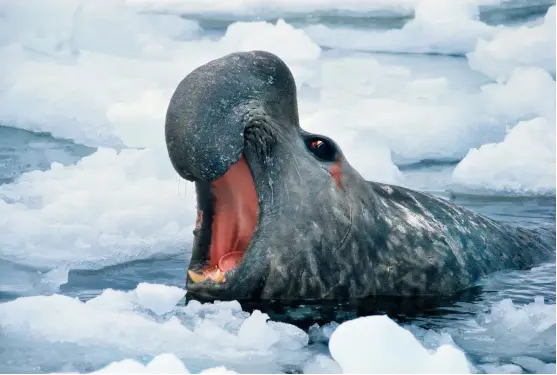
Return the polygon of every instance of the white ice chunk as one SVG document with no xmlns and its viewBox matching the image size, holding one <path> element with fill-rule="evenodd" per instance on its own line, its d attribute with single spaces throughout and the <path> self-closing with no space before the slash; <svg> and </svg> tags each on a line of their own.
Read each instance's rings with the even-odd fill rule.
<svg viewBox="0 0 557 375">
<path fill-rule="evenodd" d="M 482 39 L 478 41 L 474 51 L 468 54 L 468 58 L 471 68 L 484 73 L 497 80 L 506 80 L 515 68 L 521 66 L 535 66 L 543 69 L 555 75 L 556 36 L 555 31 L 556 26 L 555 19 L 555 5 L 548 9 L 543 24 L 535 26 L 523 26 L 516 28 L 503 28 L 490 40 Z"/>
<path fill-rule="evenodd" d="M 399 29 L 391 29 L 386 31 L 362 30 L 348 28 L 330 27 L 323 25 L 308 26 L 305 30 L 313 39 L 321 45 L 333 48 L 386 52 L 462 54 L 473 50 L 477 40 L 481 38 L 490 38 L 495 32 L 496 28 L 485 24 L 479 20 L 479 11 L 477 5 L 467 0 L 440 1 L 436 0 L 422 0 L 417 3 L 414 18 Z"/>
<path fill-rule="evenodd" d="M 540 360 L 536 358 L 527 356 L 519 356 L 511 359 L 513 363 L 520 366 L 529 372 L 534 373 L 555 373 L 555 363 L 549 363 L 547 364 Z"/>
<path fill-rule="evenodd" d="M 519 374 L 523 372 L 521 367 L 513 364 L 508 364 L 500 365 L 496 363 L 489 363 L 478 366 L 486 372 L 484 373 L 493 374 Z"/>
<path fill-rule="evenodd" d="M 543 297 L 538 297 L 534 302 L 523 306 L 515 306 L 510 298 L 503 300 L 493 305 L 490 313 L 482 317 L 482 325 L 487 329 L 487 333 L 497 338 L 502 341 L 510 341 L 516 343 L 526 343 L 534 341 L 539 341 L 546 333 L 555 332 L 556 318 L 556 306 L 553 304 L 545 304 Z"/>
<path fill-rule="evenodd" d="M 83 6 L 56 6 L 46 9 L 39 4 L 37 9 L 60 16 L 60 23 L 44 22 L 45 16 L 36 24 L 30 21 L 36 14 L 31 7 L 24 7 L 12 1 L 5 11 L 6 17 L 21 21 L 20 32 L 10 34 L 0 53 L 6 71 L 0 78 L 0 122 L 35 131 L 45 131 L 89 145 L 115 147 L 150 147 L 164 152 L 164 116 L 169 99 L 178 83 L 187 73 L 210 60 L 235 51 L 261 49 L 278 54 L 292 69 L 298 87 L 302 127 L 331 136 L 338 141 L 351 162 L 367 179 L 402 184 L 400 172 L 393 163 L 417 162 L 423 159 L 461 159 L 471 147 L 500 140 L 504 134 L 505 122 L 527 119 L 534 112 L 544 117 L 551 112 L 550 96 L 535 103 L 547 90 L 545 82 L 534 99 L 531 95 L 513 99 L 505 111 L 508 94 L 494 94 L 488 97 L 467 92 L 461 86 L 481 75 L 468 72 L 466 62 L 452 59 L 450 64 L 433 57 L 422 56 L 430 67 L 426 77 L 416 77 L 412 69 L 377 63 L 371 56 L 351 57 L 337 54 L 329 56 L 303 30 L 280 20 L 276 22 L 237 22 L 230 24 L 222 38 L 182 39 L 174 37 L 185 20 L 176 16 L 136 13 L 130 3 L 121 1 L 108 9 L 105 4 L 89 1 Z M 424 2 L 409 1 L 409 11 L 416 9 L 416 18 L 408 24 L 426 25 L 421 32 L 449 40 L 472 34 L 439 32 L 436 28 L 478 23 L 476 5 L 461 1 L 443 4 L 431 0 Z M 214 3 L 215 9 L 270 9 L 268 3 Z M 26 42 L 40 35 L 49 54 L 31 52 Z M 130 22 L 113 38 L 100 36 L 94 40 L 98 30 L 111 30 L 124 20 Z M 334 3 L 304 4 L 293 1 L 292 6 L 324 8 L 339 5 Z M 365 2 L 360 6 L 380 9 L 393 7 L 384 2 Z M 71 46 L 78 52 L 66 60 L 57 56 Z M 460 77 L 457 86 L 446 77 L 445 72 Z M 356 38 L 349 34 L 340 42 L 347 46 Z M 528 86 L 528 93 L 536 93 L 537 80 Z M 192 10 L 196 6 L 213 8 L 205 3 L 188 4 Z M 409 58 L 390 57 L 390 61 L 405 60 Z M 442 42 L 451 48 L 459 43 Z M 285 4 L 273 3 L 278 10 Z M 519 83 L 524 90 L 525 76 Z"/>
<path fill-rule="evenodd" d="M 539 373 L 544 374 L 554 374 L 557 372 L 557 368 L 556 363 L 549 363 L 544 365 L 539 372 Z"/>
<path fill-rule="evenodd" d="M 422 3 L 422 0 L 347 0 L 340 2 L 333 0 L 246 0 L 238 1 L 216 0 L 190 0 L 186 2 L 182 0 L 128 0 L 128 3 L 140 10 L 147 11 L 169 12 L 175 14 L 209 14 L 219 17 L 250 17 L 255 18 L 274 17 L 278 15 L 335 12 L 345 15 L 377 13 L 380 15 L 389 14 L 396 16 L 410 16 L 413 10 Z M 469 0 L 469 3 L 487 5 L 498 5 L 500 0 Z M 452 9 L 460 9 L 457 5 Z"/>
<path fill-rule="evenodd" d="M 555 107 L 556 99 L 555 82 L 548 72 L 538 67 L 518 67 L 513 70 L 508 80 L 504 83 L 493 83 L 487 84 L 481 87 L 481 98 L 484 103 L 489 114 L 494 117 L 496 121 L 513 125 L 519 121 L 524 120 L 530 120 L 537 117 L 541 117 L 555 121 Z"/>
<path fill-rule="evenodd" d="M 134 360 L 130 359 L 124 359 L 126 360 L 118 361 L 114 362 L 99 370 L 92 373 L 109 374 L 137 373 L 138 374 L 146 373 L 145 366 L 138 362 Z"/>
<path fill-rule="evenodd" d="M 237 372 L 230 370 L 223 366 L 218 366 L 220 367 L 216 367 L 204 370 L 199 373 L 201 374 L 236 374 Z"/>
<path fill-rule="evenodd" d="M 447 345 L 440 346 L 433 354 L 426 350 L 412 334 L 385 316 L 372 316 L 356 319 L 342 323 L 332 334 L 329 347 L 332 356 L 342 367 L 343 372 L 350 373 L 470 373 L 468 363 L 463 352 L 453 346 Z M 400 352 L 404 353 L 404 361 L 400 357 Z"/>
<path fill-rule="evenodd" d="M 501 143 L 486 144 L 478 148 L 471 149 L 464 159 L 457 166 L 453 172 L 453 182 L 457 191 L 476 192 L 482 193 L 495 191 L 500 193 L 526 195 L 537 194 L 555 194 L 556 165 L 555 156 L 555 124 L 543 118 L 538 118 L 533 120 L 520 122 L 510 131 Z"/>
<path fill-rule="evenodd" d="M 183 251 L 184 245 L 191 241 L 191 234 L 195 221 L 194 188 L 186 185 L 184 198 L 184 183 L 180 184 L 171 167 L 167 155 L 150 150 L 125 150 L 119 153 L 109 149 L 101 149 L 74 165 L 65 167 L 55 164 L 47 172 L 35 171 L 22 175 L 15 183 L 0 185 L 0 242 L 3 258 L 23 264 L 42 267 L 97 268 L 132 260 L 148 258 L 156 254 L 174 254 Z M 65 282 L 63 273 L 50 276 L 51 281 Z"/>
<path fill-rule="evenodd" d="M 186 292 L 183 288 L 181 288 L 170 286 L 164 286 L 159 284 L 143 283 L 139 283 L 135 291 L 139 302 L 143 307 L 152 311 L 158 315 L 162 315 L 173 310 L 179 300 L 183 298 Z"/>
<path fill-rule="evenodd" d="M 164 353 L 166 354 L 161 354 L 155 357 L 149 362 L 145 368 L 147 373 L 168 374 L 180 374 L 189 373 L 188 369 L 184 365 L 184 364 L 176 355 L 169 353 Z"/>
<path fill-rule="evenodd" d="M 268 316 L 258 311 L 251 314 L 242 311 L 237 301 L 209 304 L 193 303 L 193 308 L 177 306 L 162 316 L 150 313 L 145 307 L 158 309 L 168 302 L 165 311 L 180 295 L 172 287 L 161 285 L 149 285 L 150 292 L 159 291 L 162 296 L 158 299 L 146 292 L 145 284 L 135 290 L 127 292 L 106 289 L 101 295 L 86 302 L 60 295 L 26 297 L 0 304 L 0 331 L 6 340 L 25 340 L 28 350 L 19 354 L 18 361 L 40 361 L 45 367 L 55 369 L 69 368 L 67 363 L 83 362 L 83 350 L 88 353 L 86 363 L 90 368 L 101 368 L 112 362 L 126 359 L 141 360 L 163 353 L 169 353 L 146 366 L 146 372 L 179 372 L 183 369 L 177 357 L 183 360 L 186 368 L 199 370 L 210 367 L 221 366 L 241 372 L 250 371 L 275 373 L 281 370 L 280 363 L 286 363 L 300 369 L 311 355 L 307 349 L 308 336 L 299 328 L 282 323 L 268 322 Z M 136 372 L 137 363 L 126 361 L 122 363 L 114 363 L 111 371 L 122 372 L 128 366 L 135 366 L 128 371 Z M 44 359 L 42 351 L 45 346 L 59 348 L 61 354 Z M 0 363 L 7 361 L 6 355 L 0 350 Z"/>
<path fill-rule="evenodd" d="M 150 374 L 189 374 L 189 372 L 182 361 L 176 356 L 170 353 L 165 353 L 156 356 L 145 366 L 139 362 L 131 359 L 127 359 L 120 361 L 116 361 L 97 371 L 93 374 L 102 373 L 127 373 Z"/>
<path fill-rule="evenodd" d="M 304 118 L 304 123 L 309 131 L 327 135 L 331 137 L 338 143 L 349 162 L 365 179 L 385 183 L 400 183 L 403 179 L 402 174 L 396 165 L 394 165 L 392 158 L 391 151 L 378 133 L 370 129 L 357 129 L 353 127 L 356 124 L 347 124 L 341 129 L 335 129 L 338 123 L 350 116 L 335 110 L 325 110 Z"/>
<path fill-rule="evenodd" d="M 290 62 L 300 60 L 316 60 L 319 56 L 321 51 L 319 46 L 313 42 L 303 30 L 297 29 L 290 25 L 283 20 L 278 20 L 275 24 L 264 22 L 236 22 L 229 26 L 221 42 L 233 46 L 239 50 L 243 51 L 258 50 L 266 50 L 271 47 L 270 51 L 282 57 L 285 61 Z"/>
<path fill-rule="evenodd" d="M 308 374 L 337 374 L 342 373 L 342 369 L 337 362 L 328 356 L 322 354 L 318 354 L 312 358 L 304 365 L 303 369 L 303 373 Z"/>
<path fill-rule="evenodd" d="M 117 4 L 88 1 L 83 7 L 73 6 L 70 14 L 56 6 L 49 10 L 57 15 L 60 11 L 70 20 L 74 11 L 79 20 L 43 25 L 41 21 L 50 17 L 37 17 L 30 6 L 17 6 L 17 2 L 10 2 L 5 11 L 6 18 L 14 17 L 22 22 L 21 33 L 11 33 L 10 26 L 6 32 L 10 39 L 3 47 L 0 39 L 0 58 L 3 62 L 4 73 L 0 79 L 0 123 L 33 131 L 51 132 L 55 137 L 68 138 L 90 146 L 121 147 L 146 147 L 164 149 L 164 119 L 169 100 L 177 85 L 190 71 L 209 61 L 233 52 L 258 49 L 275 53 L 288 63 L 299 85 L 313 75 L 314 70 L 302 65 L 319 59 L 320 49 L 305 33 L 281 20 L 275 23 L 261 22 L 237 22 L 230 25 L 223 36 L 216 40 L 205 38 L 195 40 L 171 37 L 165 32 L 152 31 L 153 24 L 172 28 L 173 22 L 186 22 L 182 18 L 166 15 L 137 15 L 120 0 Z M 43 36 L 37 42 L 40 46 L 29 51 L 29 34 Z M 116 35 L 98 35 L 100 30 L 117 31 Z M 60 52 L 65 56 L 69 47 L 70 57 L 59 57 Z M 32 21 L 34 16 L 40 21 L 37 25 Z"/>
<path fill-rule="evenodd" d="M 39 0 L 30 0 L 24 5 L 17 1 L 7 0 L 2 2 L 2 23 L 0 23 L 0 45 L 18 42 L 28 51 L 39 56 L 47 56 L 62 60 L 78 56 L 83 51 L 97 51 L 112 55 L 134 57 L 157 54 L 161 41 L 167 39 L 187 39 L 198 36 L 200 29 L 196 21 L 186 20 L 178 15 L 164 14 L 148 15 L 137 13 L 127 5 L 125 0 L 100 1 L 86 1 L 78 2 L 65 0 L 50 2 Z"/>
<path fill-rule="evenodd" d="M 245 320 L 239 330 L 238 335 L 240 342 L 249 347 L 254 347 L 265 350 L 270 348 L 274 344 L 279 341 L 280 335 L 269 326 L 267 325 L 268 315 L 264 314 L 257 310 L 255 310 L 249 318 Z"/>
<path fill-rule="evenodd" d="M 353 57 L 341 57 L 323 60 L 319 80 L 310 81 L 309 85 L 319 90 L 318 100 L 305 100 L 300 123 L 308 130 L 330 136 L 339 143 L 351 164 L 367 178 L 384 182 L 401 183 L 400 174 L 393 162 L 399 165 L 417 162 L 421 160 L 458 160 L 464 157 L 470 148 L 502 139 L 505 133 L 505 120 L 509 117 L 499 118 L 489 112 L 490 104 L 476 88 L 472 90 L 463 87 L 464 83 L 458 80 L 475 80 L 477 75 L 471 72 L 465 74 L 466 78 L 450 79 L 444 76 L 416 74 L 413 70 L 403 66 L 381 64 L 373 58 L 366 56 Z M 464 62 L 454 62 L 448 67 L 439 65 L 450 72 L 452 68 L 462 71 Z M 548 103 L 550 98 L 542 98 L 544 103 Z M 535 85 L 530 85 L 531 90 L 535 90 Z M 535 100 L 529 99 L 528 104 Z"/>
</svg>

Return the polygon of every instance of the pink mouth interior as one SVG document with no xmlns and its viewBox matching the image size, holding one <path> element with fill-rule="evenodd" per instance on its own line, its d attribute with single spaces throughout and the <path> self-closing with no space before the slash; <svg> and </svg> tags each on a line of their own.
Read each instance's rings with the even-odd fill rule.
<svg viewBox="0 0 557 375">
<path fill-rule="evenodd" d="M 239 264 L 254 232 L 258 216 L 258 199 L 250 170 L 244 156 L 238 162 L 232 165 L 224 175 L 212 183 L 212 191 L 214 198 L 212 229 L 212 234 L 209 258 L 209 268 L 217 267 L 223 272 L 230 270 Z"/>
</svg>

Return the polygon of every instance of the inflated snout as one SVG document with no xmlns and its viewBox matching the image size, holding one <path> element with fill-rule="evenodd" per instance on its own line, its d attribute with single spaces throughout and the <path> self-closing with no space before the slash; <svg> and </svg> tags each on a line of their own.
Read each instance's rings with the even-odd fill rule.
<svg viewBox="0 0 557 375">
<path fill-rule="evenodd" d="M 299 127 L 296 100 L 296 90 L 292 74 L 284 62 L 274 55 L 263 51 L 233 53 L 212 61 L 199 67 L 186 76 L 178 86 L 171 99 L 167 111 L 165 128 L 167 148 L 171 162 L 178 173 L 184 178 L 191 181 L 212 181 L 223 175 L 233 164 L 239 161 L 244 150 L 244 130 L 250 118 L 262 113 L 268 115 L 278 121 L 293 127 Z"/>
<path fill-rule="evenodd" d="M 244 138 L 244 125 L 242 119 L 231 116 L 216 116 L 212 117 L 204 116 L 193 117 L 185 107 L 181 112 L 179 108 L 173 107 L 171 101 L 166 122 L 166 141 L 168 153 L 173 166 L 180 176 L 190 181 L 212 181 L 225 174 L 231 165 L 239 161 L 243 152 Z"/>
<path fill-rule="evenodd" d="M 219 72 L 219 66 L 213 67 L 206 65 L 195 70 L 183 79 L 177 88 L 170 101 L 166 117 L 165 130 L 167 150 L 171 161 L 175 169 L 181 177 L 191 181 L 212 181 L 223 175 L 231 165 L 239 161 L 243 152 L 245 119 L 245 112 L 242 99 L 238 97 L 238 77 L 231 81 L 224 72 Z"/>
</svg>

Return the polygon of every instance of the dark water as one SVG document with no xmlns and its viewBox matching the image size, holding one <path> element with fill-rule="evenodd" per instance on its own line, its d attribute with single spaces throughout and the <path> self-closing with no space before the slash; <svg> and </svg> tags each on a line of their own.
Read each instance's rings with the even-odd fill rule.
<svg viewBox="0 0 557 375">
<path fill-rule="evenodd" d="M 83 157 L 92 153 L 94 149 L 89 147 L 78 145 L 70 141 L 59 140 L 46 133 L 36 133 L 4 126 L 0 126 L 0 184 L 13 182 L 15 178 L 23 173 L 35 170 L 44 170 L 49 169 L 51 164 L 55 162 L 65 165 L 72 164 L 76 162 Z"/>
</svg>

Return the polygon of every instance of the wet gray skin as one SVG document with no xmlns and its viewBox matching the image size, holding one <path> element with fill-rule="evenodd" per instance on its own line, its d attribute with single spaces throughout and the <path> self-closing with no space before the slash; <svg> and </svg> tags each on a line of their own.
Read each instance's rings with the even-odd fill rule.
<svg viewBox="0 0 557 375">
<path fill-rule="evenodd" d="M 210 182 L 221 176 L 244 154 L 252 175 L 259 202 L 258 223 L 241 263 L 226 275 L 226 280 L 220 284 L 208 279 L 197 284 L 187 277 L 188 294 L 211 300 L 328 300 L 362 298 L 370 296 L 446 296 L 471 286 L 483 276 L 496 270 L 526 268 L 552 256 L 554 252 L 554 231 L 547 237 L 541 232 L 507 226 L 434 196 L 401 187 L 366 181 L 348 162 L 335 142 L 323 136 L 307 133 L 300 128 L 294 79 L 286 64 L 272 53 L 254 51 L 231 54 L 210 62 L 194 70 L 179 84 L 169 104 L 166 120 L 166 139 L 170 160 L 181 177 L 195 182 L 199 209 L 204 212 L 204 220 L 196 232 L 189 269 L 197 272 L 205 266 L 208 257 L 211 234 L 212 202 Z M 329 171 L 337 162 L 342 179 L 337 183 Z M 317 138 L 324 143 L 317 152 L 308 145 Z"/>
</svg>

